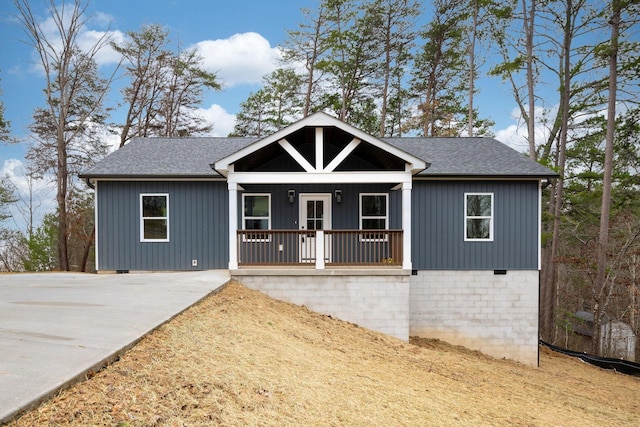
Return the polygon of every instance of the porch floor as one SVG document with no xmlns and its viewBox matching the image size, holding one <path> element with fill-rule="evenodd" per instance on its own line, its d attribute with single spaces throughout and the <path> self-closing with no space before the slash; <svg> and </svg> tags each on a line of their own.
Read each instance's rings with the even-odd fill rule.
<svg viewBox="0 0 640 427">
<path fill-rule="evenodd" d="M 259 266 L 248 266 L 237 269 L 230 270 L 230 276 L 315 276 L 410 276 L 413 270 L 402 269 L 401 266 L 394 267 L 386 266 L 352 266 L 328 267 L 324 269 L 316 269 L 311 266 L 288 266 L 285 268 L 281 267 Z"/>
</svg>

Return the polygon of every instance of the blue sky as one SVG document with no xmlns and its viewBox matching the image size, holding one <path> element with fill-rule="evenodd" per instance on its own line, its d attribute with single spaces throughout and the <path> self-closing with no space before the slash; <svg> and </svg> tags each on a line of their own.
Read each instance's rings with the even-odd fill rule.
<svg viewBox="0 0 640 427">
<path fill-rule="evenodd" d="M 207 0 L 93 0 L 90 4 L 88 30 L 99 31 L 111 30 L 116 38 L 129 31 L 138 31 L 143 24 L 160 24 L 167 28 L 173 41 L 185 47 L 205 42 L 213 49 L 224 50 L 222 57 L 227 59 L 229 67 L 213 63 L 226 86 L 224 91 L 207 95 L 203 108 L 208 109 L 213 104 L 217 104 L 230 114 L 236 113 L 242 100 L 246 99 L 250 91 L 258 89 L 260 78 L 275 66 L 272 56 L 276 54 L 275 47 L 285 39 L 287 29 L 294 28 L 301 19 L 300 7 L 315 7 L 316 0 L 243 0 L 229 1 Z M 42 91 L 44 84 L 41 74 L 34 70 L 35 60 L 33 49 L 25 43 L 26 37 L 15 17 L 16 12 L 11 0 L 1 0 L 0 6 L 0 86 L 4 92 L 1 98 L 5 106 L 5 114 L 12 124 L 13 135 L 25 136 L 34 108 L 43 104 Z M 24 151 L 24 145 L 6 147 L 0 146 L 0 162 L 13 157 L 22 158 Z M 44 1 L 32 0 L 32 8 L 45 19 Z M 244 58 L 229 58 L 233 51 L 247 51 Z M 243 65 L 246 72 L 238 73 L 237 67 Z M 233 61 L 245 61 L 234 68 Z M 117 98 L 118 92 L 114 90 L 111 98 Z M 109 61 L 105 60 L 105 67 L 109 67 Z M 224 128 L 228 123 L 221 123 Z"/>
<path fill-rule="evenodd" d="M 262 77 L 277 67 L 278 47 L 285 39 L 287 30 L 296 29 L 302 20 L 301 8 L 316 8 L 319 0 L 238 0 L 232 1 L 206 0 L 92 0 L 88 10 L 89 19 L 84 37 L 89 40 L 92 34 L 110 31 L 115 40 L 121 40 L 127 31 L 138 31 L 144 24 L 159 24 L 167 28 L 173 41 L 185 48 L 198 46 L 205 59 L 205 68 L 215 71 L 225 87 L 223 91 L 207 93 L 201 113 L 214 122 L 214 134 L 224 136 L 230 132 L 240 103 L 246 99 L 250 92 L 259 89 Z M 32 48 L 23 41 L 27 39 L 15 16 L 16 12 L 12 0 L 0 0 L 0 83 L 6 118 L 11 122 L 13 136 L 25 138 L 28 134 L 27 129 L 35 107 L 43 105 L 42 90 L 44 86 L 43 75 L 36 70 L 37 61 Z M 475 102 L 483 117 L 489 117 L 497 123 L 493 130 L 504 143 L 517 139 L 517 121 L 511 116 L 515 106 L 508 88 L 497 79 L 484 78 L 479 83 L 480 93 Z M 9 146 L 0 145 L 0 173 L 20 181 L 19 170 L 28 143 Z M 45 1 L 31 0 L 32 8 L 36 14 L 46 20 Z M 100 65 L 106 69 L 114 64 L 116 56 L 106 50 L 100 59 Z M 422 22 L 427 22 L 431 13 L 429 1 L 424 1 Z M 111 93 L 111 104 L 115 103 L 119 96 L 116 84 Z M 518 149 L 522 151 L 526 148 L 523 143 Z M 117 121 L 117 114 L 111 120 Z"/>
</svg>

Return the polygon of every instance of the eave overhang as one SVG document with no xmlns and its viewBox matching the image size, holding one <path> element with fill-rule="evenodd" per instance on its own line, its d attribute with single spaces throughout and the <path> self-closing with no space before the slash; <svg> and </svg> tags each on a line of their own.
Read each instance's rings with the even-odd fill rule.
<svg viewBox="0 0 640 427">
<path fill-rule="evenodd" d="M 460 180 L 537 180 L 554 179 L 558 178 L 559 174 L 505 174 L 499 175 L 491 174 L 493 175 L 473 174 L 419 174 L 414 176 L 414 179 L 419 180 L 423 180 L 436 179 L 441 180 L 445 179 Z"/>
<path fill-rule="evenodd" d="M 226 180 L 225 177 L 213 172 L 211 175 L 186 175 L 172 174 L 168 175 L 160 174 L 150 174 L 146 175 L 134 174 L 79 174 L 78 177 L 82 179 L 101 180 L 146 180 Z"/>
</svg>

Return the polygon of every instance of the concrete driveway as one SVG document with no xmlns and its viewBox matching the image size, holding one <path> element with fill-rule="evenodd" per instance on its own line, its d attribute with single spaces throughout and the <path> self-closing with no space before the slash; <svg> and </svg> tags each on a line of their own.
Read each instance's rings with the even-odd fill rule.
<svg viewBox="0 0 640 427">
<path fill-rule="evenodd" d="M 50 397 L 61 388 L 84 377 L 87 372 L 97 370 L 129 348 L 145 335 L 225 284 L 230 279 L 227 271 L 191 272 L 99 275 L 76 273 L 56 273 L 0 275 L 0 424 L 6 423 L 19 414 Z"/>
</svg>

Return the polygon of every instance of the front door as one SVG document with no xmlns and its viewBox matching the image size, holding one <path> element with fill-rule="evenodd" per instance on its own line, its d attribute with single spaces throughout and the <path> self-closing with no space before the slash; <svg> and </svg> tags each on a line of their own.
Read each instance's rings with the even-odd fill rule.
<svg viewBox="0 0 640 427">
<path fill-rule="evenodd" d="M 331 229 L 331 194 L 299 194 L 299 201 L 300 208 L 299 217 L 299 229 L 309 231 L 300 235 L 300 262 L 305 263 L 311 263 L 316 261 L 316 230 L 326 230 Z M 331 250 L 330 241 L 330 236 L 325 235 L 325 261 L 329 263 Z"/>
</svg>

